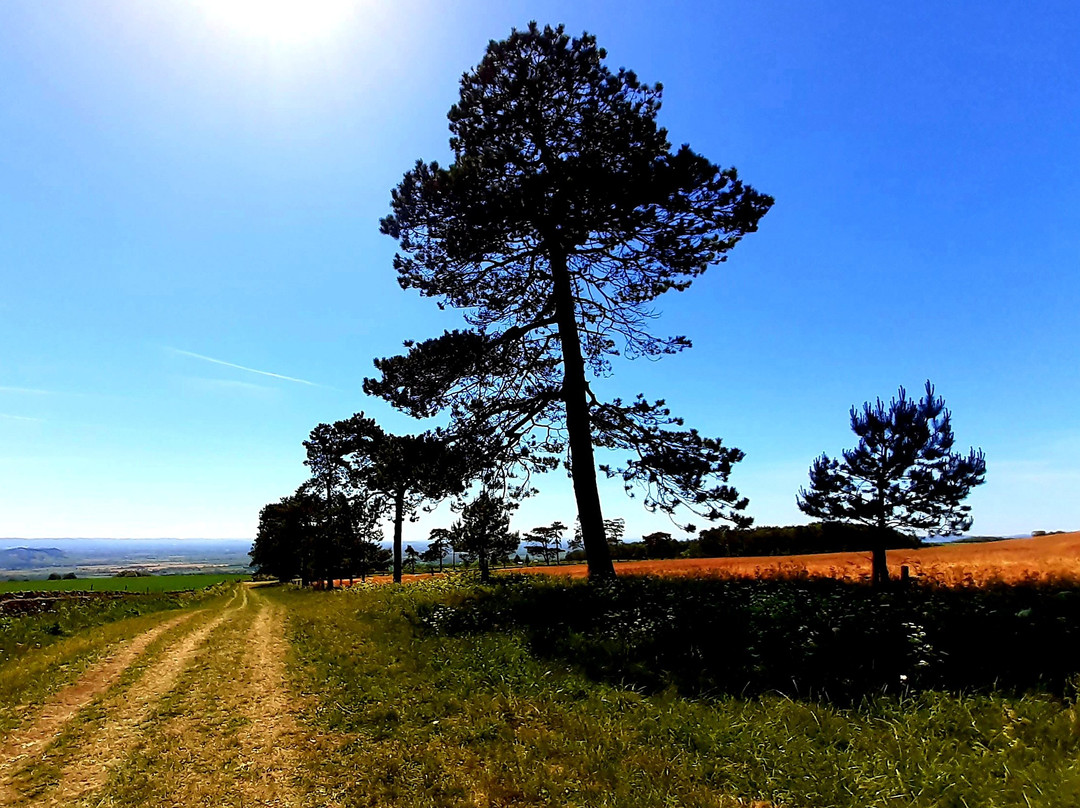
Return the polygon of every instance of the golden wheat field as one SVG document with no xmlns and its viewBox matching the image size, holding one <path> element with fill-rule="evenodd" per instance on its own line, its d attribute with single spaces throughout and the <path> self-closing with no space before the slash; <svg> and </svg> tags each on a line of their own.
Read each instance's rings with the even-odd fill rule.
<svg viewBox="0 0 1080 808">
<path fill-rule="evenodd" d="M 896 550 L 887 552 L 892 575 L 899 575 L 901 566 L 907 566 L 911 575 L 926 580 L 948 585 L 983 584 L 999 581 L 1004 582 L 1067 580 L 1080 581 L 1080 531 L 1023 539 L 1013 539 L 981 543 L 946 544 L 912 550 Z M 619 575 L 646 574 L 674 576 L 763 577 L 828 577 L 855 581 L 870 578 L 870 553 L 851 552 L 793 556 L 681 559 L 618 562 L 615 567 Z M 584 577 L 588 571 L 584 563 L 558 566 L 534 566 L 520 569 L 521 572 Z"/>
</svg>

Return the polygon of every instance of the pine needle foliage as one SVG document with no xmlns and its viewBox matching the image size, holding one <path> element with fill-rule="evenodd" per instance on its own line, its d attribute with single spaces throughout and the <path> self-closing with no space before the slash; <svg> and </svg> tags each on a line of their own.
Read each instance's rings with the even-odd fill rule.
<svg viewBox="0 0 1080 808">
<path fill-rule="evenodd" d="M 972 489 L 985 481 L 985 457 L 981 450 L 971 449 L 966 455 L 953 451 L 954 442 L 950 413 L 928 379 L 922 399 L 909 399 L 903 386 L 887 406 L 879 397 L 874 405 L 866 401 L 861 410 L 851 407 L 851 429 L 860 440 L 854 448 L 843 452 L 841 461 L 824 454 L 811 465 L 809 490 L 801 488 L 796 503 L 803 512 L 815 518 L 859 523 L 876 527 L 879 538 L 873 549 L 873 580 L 878 583 L 889 579 L 883 538 L 890 529 L 905 532 L 923 531 L 942 535 L 958 534 L 971 527 L 970 506 L 962 503 Z"/>
<path fill-rule="evenodd" d="M 725 481 L 742 452 L 684 426 L 660 399 L 601 400 L 591 381 L 611 373 L 613 356 L 659 357 L 691 346 L 686 336 L 658 337 L 649 330 L 653 301 L 667 291 L 682 291 L 756 227 L 773 200 L 742 183 L 734 168 L 722 169 L 686 146 L 674 150 L 656 120 L 663 87 L 642 83 L 632 70 L 609 70 L 594 37 L 534 24 L 490 45 L 481 63 L 461 78 L 459 101 L 449 111 L 453 163 L 448 167 L 418 161 L 392 193 L 392 210 L 380 227 L 400 244 L 394 263 L 400 285 L 464 312 L 469 327 L 420 342 L 407 342 L 408 353 L 375 361 L 382 378 L 365 380 L 365 390 L 420 418 L 449 410 L 456 429 L 467 430 L 496 451 L 500 463 L 543 472 L 565 462 L 572 475 L 592 577 L 613 577 L 596 482 L 595 447 L 627 453 L 626 461 L 599 469 L 644 493 L 645 507 L 670 514 L 682 505 L 705 517 L 747 524 L 746 501 Z"/>
</svg>

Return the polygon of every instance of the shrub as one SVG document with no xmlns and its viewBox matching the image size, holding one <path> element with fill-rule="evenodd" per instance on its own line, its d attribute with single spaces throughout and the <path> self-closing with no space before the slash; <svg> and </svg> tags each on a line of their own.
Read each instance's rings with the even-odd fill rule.
<svg viewBox="0 0 1080 808">
<path fill-rule="evenodd" d="M 1032 688 L 1064 693 L 1080 670 L 1080 589 L 1074 586 L 1030 585 L 953 589 L 931 586 L 914 586 L 877 593 L 866 586 L 824 579 L 768 580 L 664 579 L 632 575 L 605 586 L 559 580 L 537 580 L 529 576 L 508 576 L 453 603 L 421 610 L 417 620 L 426 630 L 449 634 L 522 631 L 535 653 L 575 663 L 592 677 L 655 691 L 672 686 L 688 694 L 738 694 L 776 692 L 848 702 L 872 693 L 932 689 L 1021 691 Z"/>
</svg>

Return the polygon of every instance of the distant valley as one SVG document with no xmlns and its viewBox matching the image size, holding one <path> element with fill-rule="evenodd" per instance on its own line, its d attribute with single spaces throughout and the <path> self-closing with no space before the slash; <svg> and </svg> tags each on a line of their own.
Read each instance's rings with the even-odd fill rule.
<svg viewBox="0 0 1080 808">
<path fill-rule="evenodd" d="M 112 575 L 121 570 L 136 570 L 153 574 L 205 573 L 214 572 L 248 572 L 250 541 L 241 539 L 105 539 L 59 538 L 41 539 L 1 538 L 0 543 L 0 579 L 17 578 L 45 578 L 54 573 L 64 575 L 72 572 L 79 577 L 95 577 Z"/>
</svg>

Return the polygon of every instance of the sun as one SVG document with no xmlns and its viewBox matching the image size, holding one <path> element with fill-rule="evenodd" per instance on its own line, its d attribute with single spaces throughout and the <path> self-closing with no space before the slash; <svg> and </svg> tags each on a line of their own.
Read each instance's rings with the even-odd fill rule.
<svg viewBox="0 0 1080 808">
<path fill-rule="evenodd" d="M 209 22 L 215 26 L 225 28 L 236 35 L 248 38 L 268 40 L 284 44 L 299 44 L 320 39 L 333 34 L 343 26 L 357 9 L 358 0 L 195 0 Z"/>
</svg>

